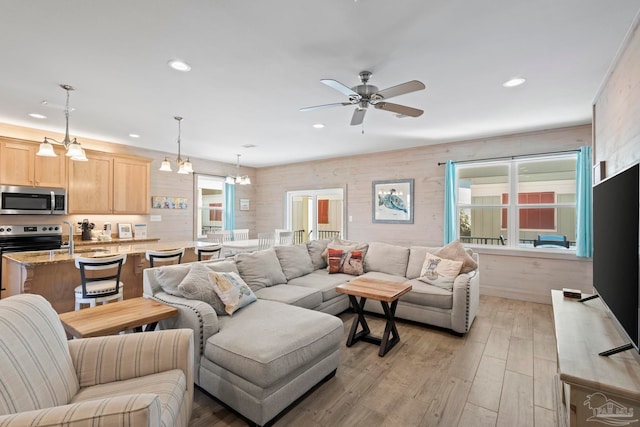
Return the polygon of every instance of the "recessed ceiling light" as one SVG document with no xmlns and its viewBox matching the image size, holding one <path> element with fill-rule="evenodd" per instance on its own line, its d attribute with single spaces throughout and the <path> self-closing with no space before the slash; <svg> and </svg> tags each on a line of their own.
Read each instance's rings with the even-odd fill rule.
<svg viewBox="0 0 640 427">
<path fill-rule="evenodd" d="M 516 77 L 518 78 L 513 78 L 503 83 L 503 87 L 512 88 L 510 87 L 515 87 L 521 85 L 526 82 L 526 79 L 521 77 Z"/>
<path fill-rule="evenodd" d="M 190 71 L 192 67 L 188 64 L 182 61 L 178 60 L 170 60 L 169 62 L 168 60 L 168 65 L 172 68 L 179 71 L 186 72 Z"/>
<path fill-rule="evenodd" d="M 321 123 L 315 123 L 317 124 L 313 124 L 313 127 L 317 129 L 320 129 L 325 127 L 325 125 Z"/>
<path fill-rule="evenodd" d="M 45 119 L 48 117 L 46 116 L 41 114 L 35 113 L 30 113 L 29 116 L 38 119 Z"/>
<path fill-rule="evenodd" d="M 134 138 L 140 138 L 140 135 L 138 134 L 131 133 L 130 132 L 129 137 Z"/>
</svg>

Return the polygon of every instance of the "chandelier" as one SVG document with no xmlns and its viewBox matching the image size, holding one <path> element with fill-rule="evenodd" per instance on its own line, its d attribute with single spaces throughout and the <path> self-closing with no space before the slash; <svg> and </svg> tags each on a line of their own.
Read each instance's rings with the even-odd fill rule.
<svg viewBox="0 0 640 427">
<path fill-rule="evenodd" d="M 71 86 L 66 84 L 61 84 L 60 87 L 64 89 L 67 94 L 66 98 L 65 113 L 66 124 L 65 135 L 63 141 L 58 141 L 49 137 L 45 137 L 43 142 L 40 144 L 39 149 L 35 155 L 47 157 L 56 157 L 57 155 L 54 151 L 52 143 L 62 145 L 66 148 L 66 155 L 75 161 L 86 161 L 88 160 L 84 151 L 80 143 L 74 138 L 72 141 L 69 136 L 69 92 L 75 89 Z"/>
<path fill-rule="evenodd" d="M 251 181 L 248 175 L 241 176 L 239 175 L 234 176 L 227 176 L 224 183 L 233 185 L 237 184 L 242 185 L 247 185 L 251 184 Z M 236 169 L 239 174 L 239 169 L 240 167 L 239 162 L 240 154 L 236 154 L 237 158 Z"/>
<path fill-rule="evenodd" d="M 193 172 L 193 167 L 188 157 L 185 161 L 181 157 L 180 150 L 181 146 L 181 122 L 184 118 L 176 116 L 174 118 L 178 123 L 178 137 L 177 141 L 178 145 L 178 153 L 177 157 L 176 162 L 178 166 L 178 174 L 188 174 Z M 171 163 L 166 156 L 162 163 L 159 169 L 161 171 L 172 172 Z"/>
</svg>

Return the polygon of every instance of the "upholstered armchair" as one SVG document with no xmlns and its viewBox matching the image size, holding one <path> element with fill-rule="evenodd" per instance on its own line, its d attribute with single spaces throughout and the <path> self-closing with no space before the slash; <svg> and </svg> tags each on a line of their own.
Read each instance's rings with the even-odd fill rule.
<svg viewBox="0 0 640 427">
<path fill-rule="evenodd" d="M 0 300 L 0 426 L 137 426 L 188 426 L 193 400 L 193 331 L 184 329 L 129 334 L 68 341 L 57 313 L 43 297 L 33 294 L 23 294 Z"/>
</svg>

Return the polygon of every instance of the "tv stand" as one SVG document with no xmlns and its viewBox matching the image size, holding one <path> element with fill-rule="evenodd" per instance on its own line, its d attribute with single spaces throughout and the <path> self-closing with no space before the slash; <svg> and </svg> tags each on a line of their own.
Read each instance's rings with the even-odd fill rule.
<svg viewBox="0 0 640 427">
<path fill-rule="evenodd" d="M 640 425 L 640 356 L 635 350 L 615 353 L 608 357 L 599 356 L 603 350 L 628 346 L 599 299 L 592 299 L 579 304 L 577 299 L 565 298 L 560 290 L 552 290 L 552 299 L 557 347 L 558 373 L 562 393 L 558 403 L 560 425 L 576 426 L 595 425 L 607 425 L 606 421 L 630 421 L 629 426 Z"/>
</svg>

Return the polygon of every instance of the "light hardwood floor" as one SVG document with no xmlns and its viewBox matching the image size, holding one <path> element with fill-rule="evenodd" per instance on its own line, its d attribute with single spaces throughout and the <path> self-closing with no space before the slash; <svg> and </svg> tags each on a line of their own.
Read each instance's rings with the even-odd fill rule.
<svg viewBox="0 0 640 427">
<path fill-rule="evenodd" d="M 493 297 L 481 296 L 479 312 L 469 333 L 463 337 L 456 337 L 445 331 L 399 320 L 397 324 L 401 341 L 383 358 L 378 357 L 376 346 L 362 342 L 341 349 L 341 362 L 336 375 L 291 409 L 276 422 L 275 426 L 469 426 L 545 427 L 557 425 L 554 383 L 556 368 L 556 349 L 551 305 L 539 304 Z M 196 388 L 191 427 L 210 426 L 246 426 L 245 421 Z M 384 319 L 368 316 L 373 331 L 380 335 L 384 327 Z M 339 316 L 345 323 L 345 340 L 355 314 L 347 311 Z"/>
</svg>

